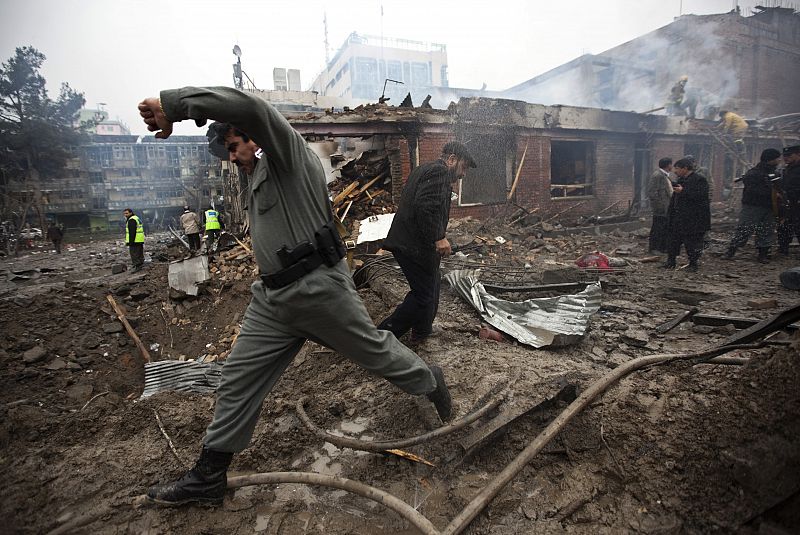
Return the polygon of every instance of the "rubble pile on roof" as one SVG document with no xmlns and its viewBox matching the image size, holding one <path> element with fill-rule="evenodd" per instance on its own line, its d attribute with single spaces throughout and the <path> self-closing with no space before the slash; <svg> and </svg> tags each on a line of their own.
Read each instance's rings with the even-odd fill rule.
<svg viewBox="0 0 800 535">
<path fill-rule="evenodd" d="M 338 218 L 343 221 L 360 219 L 393 211 L 393 205 L 391 199 L 391 166 L 386 152 L 382 150 L 372 150 L 364 152 L 356 158 L 349 160 L 338 168 L 341 177 L 329 183 L 333 207 Z M 345 160 L 341 154 L 332 154 L 331 159 L 333 166 Z"/>
</svg>

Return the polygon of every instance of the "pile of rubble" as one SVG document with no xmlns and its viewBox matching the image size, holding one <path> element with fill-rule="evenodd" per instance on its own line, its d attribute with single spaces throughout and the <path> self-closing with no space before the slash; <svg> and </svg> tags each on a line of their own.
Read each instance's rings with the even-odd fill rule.
<svg viewBox="0 0 800 535">
<path fill-rule="evenodd" d="M 381 150 L 372 150 L 364 152 L 357 157 L 346 162 L 336 169 L 340 175 L 337 179 L 328 184 L 335 213 L 340 220 L 359 220 L 375 215 L 391 212 L 395 209 L 391 200 L 391 168 L 388 156 Z M 333 154 L 330 161 L 334 165 L 338 165 L 346 160 L 342 154 Z"/>
</svg>

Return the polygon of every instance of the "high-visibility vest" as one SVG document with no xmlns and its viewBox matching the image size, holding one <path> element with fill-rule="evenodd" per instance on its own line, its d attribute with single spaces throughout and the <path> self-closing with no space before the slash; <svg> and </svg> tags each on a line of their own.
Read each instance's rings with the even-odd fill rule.
<svg viewBox="0 0 800 535">
<path fill-rule="evenodd" d="M 136 232 L 135 237 L 133 241 L 130 240 L 129 231 L 128 221 L 126 221 L 125 230 L 125 240 L 126 244 L 137 243 L 144 243 L 145 239 L 145 235 L 143 226 L 140 220 L 137 215 L 133 215 L 128 219 L 133 219 L 136 223 Z"/>
<path fill-rule="evenodd" d="M 218 216 L 218 212 L 215 210 L 207 210 L 205 213 L 206 222 L 205 227 L 206 230 L 219 230 L 221 227 Z"/>
</svg>

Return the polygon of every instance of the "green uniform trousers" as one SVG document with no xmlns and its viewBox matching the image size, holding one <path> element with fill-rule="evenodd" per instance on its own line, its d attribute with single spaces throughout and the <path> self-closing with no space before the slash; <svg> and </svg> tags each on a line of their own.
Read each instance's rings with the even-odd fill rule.
<svg viewBox="0 0 800 535">
<path fill-rule="evenodd" d="M 246 448 L 252 437 L 264 399 L 308 339 L 326 346 L 347 357 L 372 374 L 385 378 L 409 394 L 420 395 L 435 391 L 436 382 L 427 364 L 412 351 L 402 344 L 391 333 L 376 328 L 356 290 L 345 261 L 341 261 L 334 267 L 322 266 L 287 286 L 277 289 L 269 289 L 259 280 L 251 286 L 253 297 L 246 311 L 240 333 L 223 367 L 214 416 L 204 439 L 204 444 L 211 449 L 228 452 L 238 452 Z"/>
</svg>

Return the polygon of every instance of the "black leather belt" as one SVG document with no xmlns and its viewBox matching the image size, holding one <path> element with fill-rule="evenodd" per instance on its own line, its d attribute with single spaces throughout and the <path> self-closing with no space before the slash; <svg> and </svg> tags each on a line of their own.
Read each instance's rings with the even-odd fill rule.
<svg viewBox="0 0 800 535">
<path fill-rule="evenodd" d="M 262 275 L 261 279 L 268 288 L 273 289 L 284 287 L 294 282 L 307 274 L 312 272 L 325 262 L 322 257 L 316 250 L 312 254 L 302 259 L 296 263 L 275 273 Z"/>
<path fill-rule="evenodd" d="M 274 273 L 262 275 L 262 280 L 268 288 L 273 289 L 284 287 L 312 272 L 324 263 L 332 267 L 336 265 L 346 253 L 345 247 L 333 222 L 329 221 L 314 233 L 316 245 L 309 241 L 301 242 L 291 249 L 285 245 L 275 252 L 284 268 Z"/>
</svg>

